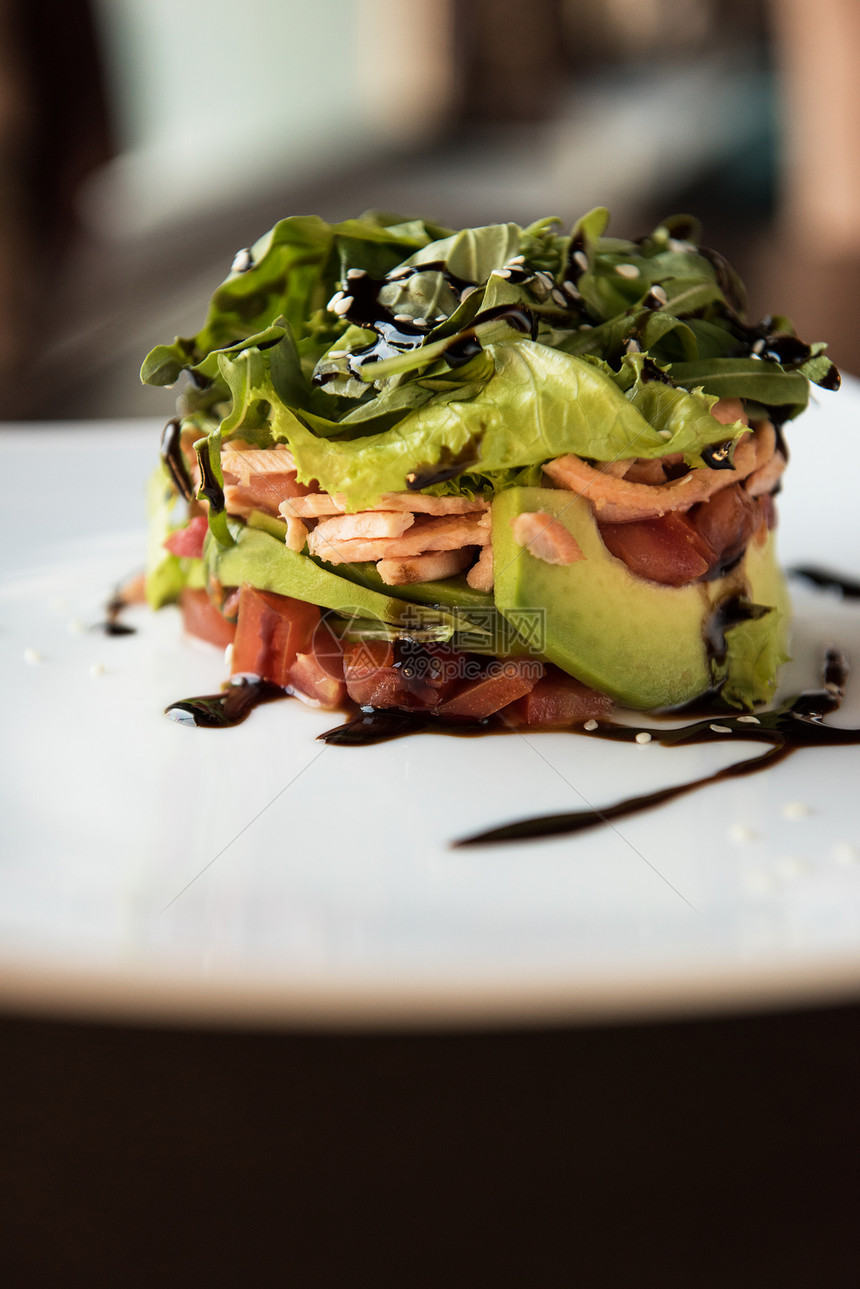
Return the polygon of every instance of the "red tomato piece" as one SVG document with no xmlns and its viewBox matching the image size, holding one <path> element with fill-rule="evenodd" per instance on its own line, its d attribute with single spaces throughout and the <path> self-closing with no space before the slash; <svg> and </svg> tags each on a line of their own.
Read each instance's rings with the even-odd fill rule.
<svg viewBox="0 0 860 1289">
<path fill-rule="evenodd" d="M 345 682 L 331 674 L 329 659 L 321 662 L 315 653 L 298 653 L 289 671 L 289 683 L 291 688 L 312 704 L 325 708 L 336 708 L 343 704 L 346 694 Z"/>
<path fill-rule="evenodd" d="M 236 628 L 234 623 L 227 620 L 210 600 L 205 590 L 185 588 L 180 592 L 180 601 L 184 630 L 189 634 L 220 647 L 224 648 L 233 641 Z"/>
<path fill-rule="evenodd" d="M 714 566 L 730 562 L 742 553 L 760 522 L 760 512 L 756 500 L 750 497 L 741 484 L 732 484 L 718 492 L 707 501 L 697 504 L 688 513 L 688 517 L 696 532 L 711 548 L 715 554 Z"/>
<path fill-rule="evenodd" d="M 530 692 L 543 675 L 544 667 L 534 659 L 508 659 L 503 661 L 495 660 L 490 663 L 483 677 L 462 687 L 454 697 L 443 703 L 439 709 L 440 714 L 447 717 L 460 717 L 480 720 L 493 714 Z"/>
<path fill-rule="evenodd" d="M 612 700 L 551 665 L 544 675 L 527 694 L 510 705 L 504 712 L 516 723 L 532 726 L 568 727 L 582 724 L 588 720 L 608 717 L 613 707 Z"/>
<path fill-rule="evenodd" d="M 598 525 L 601 536 L 610 553 L 623 561 L 635 575 L 666 585 L 680 586 L 705 576 L 717 559 L 714 551 L 683 514 L 670 513 L 658 518 L 620 523 L 604 523 Z"/>
<path fill-rule="evenodd" d="M 349 697 L 360 706 L 393 706 L 398 687 L 399 677 L 394 666 L 394 650 L 392 644 L 386 641 L 361 641 L 347 644 L 344 649 L 344 678 Z"/>
<path fill-rule="evenodd" d="M 262 591 L 247 584 L 241 588 L 231 670 L 232 674 L 252 674 L 281 687 L 290 685 L 289 672 L 299 652 L 309 653 L 314 632 L 320 620 L 320 609 L 301 600 Z"/>
<path fill-rule="evenodd" d="M 164 540 L 163 545 L 169 552 L 177 556 L 182 556 L 198 558 L 202 557 L 204 541 L 208 526 L 207 518 L 203 515 L 195 515 L 185 527 L 178 529 L 172 533 Z"/>
</svg>

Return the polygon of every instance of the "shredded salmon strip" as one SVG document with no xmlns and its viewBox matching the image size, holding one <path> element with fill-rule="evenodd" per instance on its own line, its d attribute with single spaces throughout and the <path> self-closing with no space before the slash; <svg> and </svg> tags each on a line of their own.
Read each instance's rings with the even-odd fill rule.
<svg viewBox="0 0 860 1289">
<path fill-rule="evenodd" d="M 307 543 L 308 533 L 307 527 L 300 519 L 290 516 L 285 519 L 286 527 L 285 544 L 288 549 L 298 552 L 302 551 Z"/>
<path fill-rule="evenodd" d="M 399 537 L 414 524 L 414 515 L 408 512 L 368 511 L 355 514 L 341 514 L 320 520 L 313 531 L 315 544 L 363 539 Z"/>
<path fill-rule="evenodd" d="M 335 541 L 319 538 L 319 527 L 308 535 L 309 552 L 330 563 L 337 563 L 400 558 L 409 558 L 432 551 L 453 550 L 466 546 L 482 546 L 490 540 L 490 515 L 474 515 L 419 518 L 404 536 L 366 540 L 358 539 Z"/>
<path fill-rule="evenodd" d="M 252 474 L 267 474 L 296 473 L 296 467 L 292 455 L 284 445 L 266 449 L 250 449 L 242 450 L 224 449 L 221 454 L 221 465 L 223 470 L 237 475 L 241 483 L 247 484 Z"/>
<path fill-rule="evenodd" d="M 401 511 L 439 516 L 460 515 L 485 512 L 488 508 L 488 503 L 479 497 L 473 500 L 463 497 L 436 497 L 419 493 L 404 492 L 400 493 L 384 493 L 370 510 Z M 301 518 L 311 518 L 339 514 L 347 511 L 347 502 L 344 494 L 313 493 L 299 498 L 288 498 L 282 509 L 282 514 L 292 514 Z"/>
<path fill-rule="evenodd" d="M 590 500 L 601 520 L 609 522 L 622 522 L 657 517 L 673 511 L 686 511 L 694 504 L 706 500 L 726 486 L 742 481 L 769 461 L 775 450 L 775 432 L 770 422 L 765 421 L 751 434 L 739 439 L 735 451 L 732 469 L 697 468 L 678 479 L 655 485 L 609 476 L 572 454 L 555 459 L 543 468 L 554 482 Z"/>
<path fill-rule="evenodd" d="M 294 474 L 280 472 L 250 476 L 247 483 L 230 483 L 225 481 L 225 504 L 229 513 L 240 516 L 245 516 L 255 509 L 277 516 L 282 502 L 293 495 L 302 495 L 304 488 L 297 481 Z"/>
<path fill-rule="evenodd" d="M 558 519 L 543 511 L 520 513 L 511 522 L 514 540 L 518 545 L 527 549 L 532 556 L 554 565 L 568 565 L 584 558 L 583 552 L 575 539 Z"/>
<path fill-rule="evenodd" d="M 776 450 L 772 456 L 750 474 L 745 482 L 745 488 L 749 495 L 755 497 L 771 492 L 786 468 L 786 459 L 782 452 Z"/>
<path fill-rule="evenodd" d="M 481 550 L 479 557 L 467 574 L 466 579 L 468 585 L 473 589 L 480 591 L 489 592 L 494 588 L 494 571 L 492 542 L 488 542 Z"/>
<path fill-rule="evenodd" d="M 470 548 L 463 547 L 456 550 L 428 553 L 409 558 L 397 559 L 393 558 L 380 560 L 376 565 L 382 581 L 389 585 L 399 585 L 440 580 L 453 576 L 463 571 L 472 559 L 472 552 Z"/>
</svg>

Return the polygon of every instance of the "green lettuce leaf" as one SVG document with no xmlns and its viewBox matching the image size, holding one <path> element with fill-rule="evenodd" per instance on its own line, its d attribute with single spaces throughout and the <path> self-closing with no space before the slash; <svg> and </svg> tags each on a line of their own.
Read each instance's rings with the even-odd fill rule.
<svg viewBox="0 0 860 1289">
<path fill-rule="evenodd" d="M 272 438 L 289 444 L 302 482 L 316 479 L 326 491 L 345 494 L 350 510 L 372 506 L 382 492 L 404 490 L 415 476 L 459 461 L 464 472 L 483 474 L 524 469 L 572 451 L 581 456 L 604 461 L 634 456 L 653 457 L 680 451 L 691 465 L 699 461 L 703 447 L 737 436 L 744 429 L 722 426 L 709 414 L 714 398 L 636 379 L 627 395 L 599 366 L 522 338 L 518 344 L 490 347 L 495 372 L 487 384 L 463 399 L 455 388 L 447 394 L 437 394 L 386 431 L 347 441 L 322 440 L 304 425 L 297 415 L 273 399 L 271 380 L 266 378 L 267 354 L 259 354 L 246 360 L 241 364 L 222 359 L 222 370 L 233 395 L 233 411 L 223 427 L 224 434 L 244 433 L 244 412 L 269 401 Z"/>
<path fill-rule="evenodd" d="M 727 658 L 727 675 L 720 691 L 721 697 L 729 704 L 736 707 L 749 708 L 771 701 L 775 694 L 778 670 L 791 657 L 782 647 L 783 632 L 779 629 L 782 616 L 777 608 L 770 608 L 726 631 L 726 639 L 729 646 Z"/>
</svg>

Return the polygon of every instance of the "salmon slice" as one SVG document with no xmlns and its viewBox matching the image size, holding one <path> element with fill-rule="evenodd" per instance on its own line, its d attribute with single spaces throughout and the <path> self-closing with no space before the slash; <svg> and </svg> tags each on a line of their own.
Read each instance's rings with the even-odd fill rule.
<svg viewBox="0 0 860 1289">
<path fill-rule="evenodd" d="M 307 543 L 308 533 L 307 527 L 300 519 L 290 516 L 285 519 L 286 527 L 285 543 L 288 549 L 298 552 L 302 551 Z"/>
<path fill-rule="evenodd" d="M 434 551 L 450 551 L 465 546 L 484 546 L 490 539 L 490 517 L 489 513 L 478 515 L 450 516 L 418 518 L 408 532 L 398 537 L 345 540 L 336 542 L 318 538 L 319 527 L 309 534 L 308 548 L 311 553 L 330 563 L 408 558 Z"/>
<path fill-rule="evenodd" d="M 295 474 L 296 468 L 292 455 L 286 447 L 276 447 L 268 449 L 255 449 L 237 450 L 233 448 L 222 450 L 221 457 L 222 470 L 237 475 L 240 482 L 246 484 L 252 474 L 278 474 L 287 472 Z"/>
<path fill-rule="evenodd" d="M 518 545 L 527 549 L 532 556 L 554 565 L 568 565 L 584 558 L 583 552 L 574 538 L 560 521 L 543 510 L 518 514 L 511 522 L 514 540 Z"/>
<path fill-rule="evenodd" d="M 382 559 L 377 564 L 377 569 L 383 581 L 389 585 L 402 585 L 439 580 L 454 576 L 464 570 L 472 559 L 471 548 L 463 547 L 456 550 L 435 552 L 402 559 Z"/>
<path fill-rule="evenodd" d="M 399 537 L 414 524 L 414 515 L 408 512 L 369 511 L 353 514 L 342 514 L 320 520 L 314 529 L 315 543 L 394 537 Z"/>
<path fill-rule="evenodd" d="M 693 505 L 707 499 L 723 488 L 743 480 L 770 459 L 774 452 L 775 436 L 772 424 L 766 421 L 759 424 L 754 434 L 745 435 L 737 443 L 732 469 L 695 468 L 681 478 L 656 485 L 634 482 L 627 479 L 608 476 L 572 453 L 547 463 L 543 470 L 554 482 L 584 497 L 592 503 L 602 521 L 621 522 L 657 517 L 675 511 L 686 511 Z"/>
<path fill-rule="evenodd" d="M 251 475 L 247 483 L 224 483 L 225 504 L 229 513 L 240 516 L 245 516 L 255 509 L 275 516 L 279 515 L 280 507 L 285 498 L 303 494 L 304 486 L 298 483 L 293 473 L 276 473 Z"/>
<path fill-rule="evenodd" d="M 493 589 L 494 581 L 493 548 L 489 541 L 482 549 L 477 560 L 467 574 L 466 581 L 471 588 L 480 591 L 488 592 Z"/>
<path fill-rule="evenodd" d="M 437 497 L 416 493 L 382 493 L 377 504 L 369 510 L 400 511 L 440 516 L 480 513 L 488 510 L 488 503 L 479 497 L 473 500 L 465 497 Z M 346 497 L 342 494 L 314 493 L 300 497 L 290 497 L 282 513 L 304 518 L 322 517 L 347 512 Z"/>
</svg>

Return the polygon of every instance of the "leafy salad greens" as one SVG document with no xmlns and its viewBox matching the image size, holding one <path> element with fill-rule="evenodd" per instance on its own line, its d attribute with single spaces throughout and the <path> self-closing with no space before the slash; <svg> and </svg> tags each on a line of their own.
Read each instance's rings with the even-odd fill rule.
<svg viewBox="0 0 860 1289">
<path fill-rule="evenodd" d="M 832 387 L 839 378 L 822 345 L 802 343 L 784 317 L 745 321 L 743 285 L 721 255 L 699 246 L 700 227 L 688 216 L 674 216 L 637 241 L 607 236 L 608 211 L 597 207 L 565 232 L 557 219 L 542 219 L 526 227 L 505 223 L 455 231 L 428 222 L 375 212 L 333 225 L 315 217 L 286 218 L 236 258 L 198 334 L 156 347 L 142 364 L 141 379 L 149 384 L 172 385 L 182 378 L 180 428 L 194 439 L 202 471 L 218 494 L 221 447 L 236 439 L 253 448 L 289 447 L 300 482 L 342 497 L 347 513 L 371 508 L 385 492 L 421 491 L 436 495 L 496 495 L 508 489 L 538 487 L 544 463 L 570 453 L 593 463 L 674 455 L 692 470 L 712 464 L 709 451 L 720 448 L 730 467 L 735 444 L 747 428 L 741 420 L 722 425 L 710 412 L 719 398 L 741 398 L 750 420 L 769 419 L 778 429 L 807 406 L 810 381 Z M 162 603 L 196 570 L 167 554 L 150 561 L 150 599 Z M 255 526 L 238 524 L 210 503 L 208 551 L 225 552 Z M 165 532 L 173 485 L 164 475 L 152 502 Z M 463 581 L 452 578 L 449 594 L 441 581 L 423 598 L 439 612 Z M 309 574 L 301 596 L 313 598 L 315 560 L 296 554 Z M 338 568 L 325 574 L 362 582 L 361 570 Z M 762 654 L 760 614 L 747 634 Z M 373 593 L 380 593 L 371 568 L 362 580 Z M 253 540 L 257 559 L 265 523 L 259 522 Z M 267 539 L 278 541 L 278 521 L 269 521 Z M 416 598 L 413 588 L 379 598 Z"/>
</svg>

